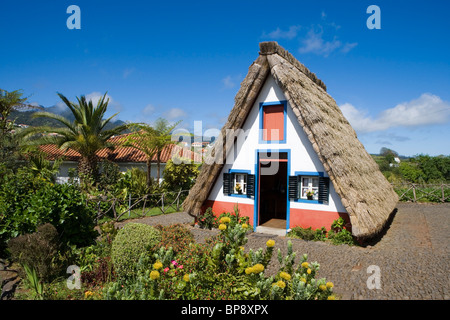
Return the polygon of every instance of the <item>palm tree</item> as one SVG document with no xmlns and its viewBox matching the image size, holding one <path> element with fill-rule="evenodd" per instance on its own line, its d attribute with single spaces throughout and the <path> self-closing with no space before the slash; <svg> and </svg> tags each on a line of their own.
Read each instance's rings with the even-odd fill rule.
<svg viewBox="0 0 450 320">
<path fill-rule="evenodd" d="M 8 118 L 12 111 L 16 110 L 29 109 L 42 109 L 41 107 L 32 105 L 26 103 L 27 97 L 23 97 L 23 92 L 20 90 L 11 91 L 9 92 L 0 88 L 0 133 L 3 137 L 10 129 L 8 126 Z"/>
<path fill-rule="evenodd" d="M 98 102 L 96 107 L 94 107 L 92 101 L 87 101 L 84 95 L 77 97 L 78 104 L 71 102 L 59 92 L 58 95 L 71 111 L 75 119 L 73 122 L 62 116 L 48 112 L 37 112 L 32 117 L 46 117 L 56 120 L 64 126 L 61 128 L 56 128 L 47 126 L 35 127 L 29 127 L 22 132 L 23 136 L 30 137 L 38 133 L 45 133 L 37 139 L 31 141 L 32 144 L 55 144 L 62 150 L 72 149 L 80 153 L 81 158 L 78 164 L 78 169 L 80 180 L 91 179 L 95 181 L 98 175 L 97 157 L 96 152 L 101 149 L 106 148 L 115 148 L 108 140 L 113 136 L 119 134 L 128 128 L 128 124 L 120 125 L 106 131 L 105 127 L 117 114 L 115 114 L 105 120 L 103 119 L 110 99 L 106 99 L 106 93 Z M 52 136 L 47 135 L 50 133 L 57 134 Z"/>
<path fill-rule="evenodd" d="M 161 158 L 162 152 L 166 146 L 172 143 L 171 138 L 171 133 L 173 130 L 181 121 L 171 125 L 166 119 L 160 118 L 156 120 L 154 128 L 147 124 L 133 124 L 135 132 L 127 136 L 123 141 L 125 146 L 131 146 L 143 152 L 147 157 L 147 186 L 150 187 L 151 183 L 151 164 L 152 160 L 156 155 L 157 167 L 157 176 L 156 178 L 159 184 L 161 169 L 160 171 Z"/>
<path fill-rule="evenodd" d="M 4 164 L 9 168 L 16 169 L 18 164 L 18 160 L 23 160 L 23 151 L 22 153 L 23 142 L 14 131 L 18 131 L 18 129 L 14 127 L 14 119 L 9 119 L 12 112 L 17 110 L 38 109 L 42 109 L 42 107 L 29 104 L 26 102 L 28 98 L 23 96 L 22 90 L 8 91 L 0 89 L 0 163 Z"/>
</svg>

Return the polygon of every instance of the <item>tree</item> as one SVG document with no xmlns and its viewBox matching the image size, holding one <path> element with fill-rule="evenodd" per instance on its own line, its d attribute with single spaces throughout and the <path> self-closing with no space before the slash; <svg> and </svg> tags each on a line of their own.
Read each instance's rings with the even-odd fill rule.
<svg viewBox="0 0 450 320">
<path fill-rule="evenodd" d="M 170 126 L 166 119 L 158 118 L 155 123 L 154 127 L 147 124 L 133 124 L 134 132 L 123 139 L 124 146 L 131 146 L 143 152 L 147 157 L 147 186 L 150 187 L 151 183 L 151 162 L 156 155 L 157 167 L 157 176 L 156 178 L 159 184 L 160 174 L 160 167 L 162 151 L 163 151 L 165 147 L 172 143 L 171 138 L 171 133 L 176 126 L 180 123 L 180 121 Z"/>
<path fill-rule="evenodd" d="M 84 95 L 77 97 L 78 104 L 69 101 L 66 97 L 59 93 L 57 94 L 70 110 L 75 118 L 72 122 L 62 116 L 48 112 L 37 112 L 32 117 L 44 117 L 56 120 L 64 126 L 61 128 L 57 128 L 46 126 L 34 127 L 30 127 L 22 131 L 22 135 L 26 137 L 31 137 L 38 133 L 42 135 L 38 138 L 30 141 L 31 144 L 55 144 L 63 150 L 72 149 L 80 153 L 81 158 L 78 164 L 78 169 L 80 180 L 85 181 L 91 179 L 94 181 L 98 178 L 98 160 L 96 154 L 98 150 L 105 148 L 113 149 L 114 145 L 108 141 L 112 136 L 117 135 L 128 128 L 128 124 L 120 125 L 106 131 L 105 127 L 117 114 L 117 113 L 104 120 L 105 115 L 109 101 L 106 97 L 106 93 L 98 102 L 96 107 L 94 107 L 92 101 L 87 101 Z M 48 135 L 52 133 L 57 135 Z"/>
<path fill-rule="evenodd" d="M 159 184 L 160 176 L 160 170 L 161 156 L 162 152 L 166 146 L 173 143 L 171 140 L 171 133 L 173 130 L 181 121 L 179 121 L 173 125 L 169 125 L 169 123 L 166 119 L 160 118 L 156 120 L 154 130 L 155 128 L 155 134 L 154 143 L 156 151 L 157 171 L 157 181 Z"/>
<path fill-rule="evenodd" d="M 183 161 L 179 161 L 178 160 L 179 164 L 175 164 L 172 159 L 167 162 L 163 173 L 164 179 L 164 184 L 167 189 L 171 191 L 188 190 L 193 186 L 198 175 L 200 165 L 192 162 Z"/>
<path fill-rule="evenodd" d="M 385 157 L 386 160 L 388 164 L 394 163 L 395 156 L 396 157 L 398 157 L 398 153 L 395 151 L 391 149 L 384 147 L 383 146 L 380 150 L 380 155 Z"/>
<path fill-rule="evenodd" d="M 0 88 L 0 162 L 9 168 L 14 168 L 17 166 L 17 162 L 21 157 L 21 153 L 22 141 L 13 133 L 15 128 L 14 126 L 14 122 L 9 118 L 12 112 L 16 110 L 31 109 L 41 109 L 41 107 L 34 106 L 26 103 L 27 98 L 23 97 L 23 94 L 21 90 L 17 90 L 9 92 Z"/>
<path fill-rule="evenodd" d="M 30 109 L 40 108 L 41 107 L 34 106 L 26 103 L 27 97 L 23 97 L 23 93 L 21 90 L 17 90 L 9 92 L 0 88 L 0 132 L 2 136 L 12 129 L 8 124 L 9 120 L 11 120 L 7 118 L 10 116 L 11 112 L 15 110 Z"/>
</svg>

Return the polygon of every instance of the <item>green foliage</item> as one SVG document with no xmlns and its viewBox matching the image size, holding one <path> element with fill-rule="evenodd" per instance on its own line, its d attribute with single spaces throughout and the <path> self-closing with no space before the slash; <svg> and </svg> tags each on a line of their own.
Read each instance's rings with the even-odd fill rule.
<svg viewBox="0 0 450 320">
<path fill-rule="evenodd" d="M 138 261 L 142 254 L 151 255 L 151 251 L 161 240 L 161 234 L 158 230 L 151 226 L 137 223 L 128 223 L 121 229 L 119 231 L 112 243 L 112 249 L 111 256 L 117 276 L 121 278 L 128 278 L 133 277 L 136 273 L 136 261 Z"/>
<path fill-rule="evenodd" d="M 331 232 L 328 234 L 328 238 L 332 243 L 336 245 L 343 244 L 351 245 L 355 245 L 356 243 L 352 235 L 348 230 L 344 229 L 338 232 Z"/>
<path fill-rule="evenodd" d="M 23 267 L 25 271 L 28 286 L 31 288 L 34 294 L 35 299 L 39 300 L 43 300 L 44 298 L 44 287 L 42 283 L 41 283 L 36 271 L 33 267 L 29 267 L 25 264 Z"/>
<path fill-rule="evenodd" d="M 130 194 L 133 198 L 137 197 L 141 197 L 151 192 L 152 182 L 149 188 L 146 182 L 146 172 L 138 168 L 133 168 L 126 171 L 118 180 L 115 186 L 115 190 L 114 194 L 117 196 L 121 196 L 126 200 Z"/>
<path fill-rule="evenodd" d="M 96 214 L 95 209 L 86 205 L 86 198 L 75 185 L 56 185 L 40 176 L 35 177 L 28 168 L 22 168 L 14 175 L 8 174 L 0 178 L 0 253 L 5 247 L 6 241 L 19 235 L 35 232 L 38 225 L 50 222 L 57 230 L 60 235 L 60 240 L 64 245 L 69 244 L 82 246 L 91 244 L 98 234 L 94 229 L 95 225 L 94 221 Z"/>
<path fill-rule="evenodd" d="M 432 156 L 420 154 L 408 159 L 402 159 L 399 165 L 394 162 L 394 157 L 398 156 L 396 152 L 390 149 L 382 148 L 380 156 L 373 156 L 379 167 L 382 172 L 390 182 L 398 183 L 399 182 L 426 183 L 438 183 L 447 181 L 450 181 L 450 156 L 446 156 L 442 155 L 438 156 Z"/>
<path fill-rule="evenodd" d="M 154 227 L 161 232 L 161 241 L 156 245 L 155 249 L 159 249 L 161 247 L 172 248 L 175 254 L 176 254 L 188 248 L 190 243 L 194 242 L 194 237 L 190 231 L 185 227 L 180 224 L 175 224 L 166 226 L 158 225 Z"/>
<path fill-rule="evenodd" d="M 251 227 L 249 224 L 249 217 L 245 216 L 240 216 L 238 206 L 236 205 L 233 212 L 223 212 L 218 216 L 213 212 L 211 207 L 208 207 L 202 215 L 198 219 L 198 224 L 200 228 L 210 229 L 218 227 L 220 223 L 220 219 L 224 217 L 230 218 L 232 225 L 239 224 L 246 224 L 249 230 Z"/>
<path fill-rule="evenodd" d="M 325 240 L 326 234 L 326 230 L 323 226 L 321 229 L 312 230 L 311 226 L 307 228 L 298 227 L 294 227 L 289 234 L 290 237 L 294 238 L 298 238 L 309 241 L 321 241 Z"/>
<path fill-rule="evenodd" d="M 111 129 L 106 129 L 106 125 L 117 115 L 115 114 L 107 119 L 103 119 L 107 110 L 109 98 L 106 98 L 106 94 L 100 99 L 95 107 L 90 99 L 89 102 L 85 96 L 77 97 L 78 104 L 70 101 L 59 92 L 58 95 L 70 110 L 74 118 L 72 121 L 63 116 L 48 112 L 37 112 L 32 117 L 40 117 L 52 119 L 60 123 L 63 126 L 59 128 L 50 126 L 34 127 L 29 127 L 22 131 L 19 135 L 30 139 L 30 144 L 36 145 L 47 144 L 54 144 L 63 149 L 71 148 L 81 154 L 81 159 L 78 166 L 79 172 L 79 176 L 82 181 L 89 178 L 95 181 L 98 177 L 98 171 L 96 153 L 100 149 L 114 147 L 109 141 L 111 137 L 118 134 L 127 129 L 129 125 L 125 124 Z M 43 133 L 56 133 L 56 135 L 43 135 Z M 31 139 L 37 135 L 40 136 L 36 139 Z"/>
<path fill-rule="evenodd" d="M 61 262 L 58 258 L 58 255 L 60 247 L 58 233 L 55 227 L 48 223 L 38 227 L 36 232 L 29 234 L 25 234 L 9 240 L 8 244 L 8 248 L 11 254 L 11 258 L 24 266 L 26 266 L 39 276 L 44 281 L 48 281 L 55 277 L 62 271 Z"/>
<path fill-rule="evenodd" d="M 115 163 L 107 160 L 103 160 L 100 165 L 101 169 L 102 169 L 99 176 L 98 187 L 100 190 L 111 191 L 113 190 L 113 188 L 118 182 L 121 177 L 120 169 L 119 168 L 118 164 Z"/>
<path fill-rule="evenodd" d="M 198 218 L 198 224 L 200 228 L 208 229 L 212 229 L 215 226 L 216 222 L 215 215 L 211 207 L 210 207 L 206 209 L 205 213 Z"/>
<path fill-rule="evenodd" d="M 352 235 L 346 228 L 346 223 L 342 217 L 337 218 L 339 219 L 334 220 L 332 224 L 329 232 L 323 227 L 320 229 L 312 230 L 312 227 L 306 228 L 298 227 L 294 227 L 288 235 L 288 237 L 299 238 L 304 240 L 321 241 L 326 241 L 330 242 L 335 245 L 344 244 L 353 245 L 357 244 Z"/>
<path fill-rule="evenodd" d="M 173 130 L 181 121 L 171 125 L 169 123 L 166 119 L 158 118 L 153 127 L 146 124 L 132 124 L 132 127 L 135 132 L 129 135 L 122 141 L 125 146 L 132 146 L 144 153 L 147 157 L 147 183 L 149 188 L 151 184 L 151 163 L 152 159 L 156 158 L 157 168 L 157 173 L 156 180 L 159 184 L 160 174 L 160 170 L 161 156 L 162 152 L 166 146 L 173 143 L 171 140 L 171 133 Z"/>
<path fill-rule="evenodd" d="M 33 106 L 26 103 L 27 97 L 23 97 L 23 93 L 22 90 L 9 91 L 9 92 L 3 89 L 0 89 L 0 136 L 3 136 L 12 129 L 9 127 L 8 122 L 10 114 L 15 110 L 27 108 L 38 108 Z"/>
<path fill-rule="evenodd" d="M 59 168 L 62 162 L 61 158 L 55 161 L 51 165 L 50 161 L 46 160 L 44 154 L 39 152 L 40 153 L 35 153 L 30 155 L 29 160 L 30 166 L 30 170 L 35 177 L 42 177 L 50 182 L 55 183 L 56 178 L 56 174 L 59 172 Z"/>
<path fill-rule="evenodd" d="M 171 158 L 166 164 L 163 173 L 164 180 L 163 184 L 166 189 L 170 191 L 189 190 L 194 184 L 196 179 L 199 172 L 199 164 L 196 164 L 189 160 L 183 159 L 176 159 L 175 162 Z"/>
<path fill-rule="evenodd" d="M 247 230 L 246 226 L 225 216 L 219 222 L 227 227 L 221 228 L 219 234 L 203 243 L 190 243 L 188 248 L 176 254 L 173 249 L 162 246 L 151 256 L 143 252 L 138 260 L 134 277 L 123 278 L 107 285 L 102 293 L 106 299 L 138 300 L 145 299 L 187 299 L 191 300 L 220 299 L 247 300 L 284 299 L 288 300 L 297 299 L 333 299 L 333 284 L 323 279 L 315 279 L 319 268 L 319 263 L 307 263 L 307 255 L 303 255 L 297 267 L 294 269 L 296 255 L 289 240 L 287 254 L 284 258 L 278 249 L 280 267 L 278 272 L 271 276 L 266 276 L 265 272 L 273 254 L 275 242 L 271 240 L 267 241 L 265 249 L 251 250 L 246 254 L 243 247 L 247 241 L 246 234 Z"/>
<path fill-rule="evenodd" d="M 399 166 L 399 170 L 402 177 L 407 181 L 411 182 L 415 182 L 424 181 L 425 175 L 418 165 L 411 161 L 409 162 L 401 162 Z"/>
</svg>

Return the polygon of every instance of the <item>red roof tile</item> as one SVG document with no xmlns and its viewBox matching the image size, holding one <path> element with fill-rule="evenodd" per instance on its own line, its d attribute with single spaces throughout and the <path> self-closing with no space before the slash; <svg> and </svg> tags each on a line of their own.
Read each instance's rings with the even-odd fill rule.
<svg viewBox="0 0 450 320">
<path fill-rule="evenodd" d="M 106 148 L 99 150 L 97 153 L 99 160 L 108 160 L 114 162 L 147 162 L 147 156 L 141 151 L 133 147 L 116 146 L 113 150 Z M 82 155 L 71 148 L 66 151 L 61 150 L 57 146 L 52 144 L 53 145 L 42 145 L 39 147 L 41 151 L 45 153 L 48 160 L 55 160 L 62 157 L 64 160 L 71 161 L 78 161 Z M 182 156 L 194 160 L 198 163 L 201 163 L 202 155 L 193 152 L 188 149 L 172 144 L 165 147 L 161 155 L 161 162 L 165 163 L 174 155 Z M 123 141 L 119 141 L 128 134 L 113 137 L 108 141 L 118 145 Z M 154 156 L 151 162 L 156 162 L 156 156 Z"/>
</svg>

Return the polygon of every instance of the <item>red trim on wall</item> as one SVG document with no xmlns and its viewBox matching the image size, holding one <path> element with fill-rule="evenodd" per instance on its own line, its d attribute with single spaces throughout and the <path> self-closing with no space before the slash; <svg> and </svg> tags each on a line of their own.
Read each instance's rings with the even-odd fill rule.
<svg viewBox="0 0 450 320">
<path fill-rule="evenodd" d="M 234 208 L 237 203 L 233 202 L 226 202 L 220 201 L 206 200 L 202 207 L 202 213 L 206 211 L 207 208 L 211 207 L 216 216 L 218 216 L 225 212 L 230 212 L 230 213 L 234 212 Z M 238 206 L 240 216 L 245 216 L 249 217 L 249 222 L 252 226 L 254 225 L 253 221 L 254 209 L 254 205 L 239 203 Z"/>
<path fill-rule="evenodd" d="M 332 229 L 331 228 L 331 224 L 341 216 L 348 225 L 346 229 L 350 229 L 350 222 L 349 217 L 347 213 L 335 212 L 313 210 L 299 209 L 294 208 L 290 207 L 290 228 L 298 227 L 306 228 L 310 227 L 314 230 L 324 227 L 328 230 Z"/>
<path fill-rule="evenodd" d="M 311 227 L 313 229 L 319 229 L 324 227 L 328 230 L 330 230 L 332 222 L 340 217 L 342 217 L 347 224 L 346 227 L 351 233 L 351 227 L 349 217 L 347 213 L 312 210 L 290 208 L 290 229 L 299 226 L 303 228 Z M 234 207 L 237 203 L 210 200 L 206 200 L 202 208 L 202 213 L 206 211 L 210 206 L 217 217 L 224 212 L 234 212 Z M 253 215 L 254 217 L 254 205 L 239 203 L 238 206 L 240 215 L 249 217 L 249 221 L 252 226 L 254 226 Z"/>
</svg>

